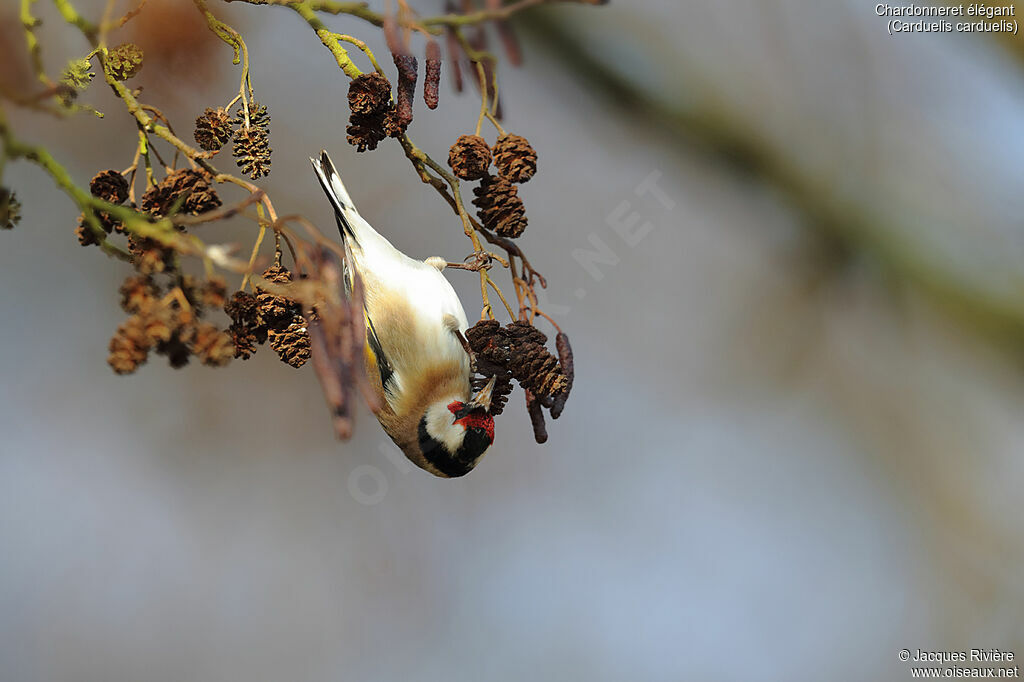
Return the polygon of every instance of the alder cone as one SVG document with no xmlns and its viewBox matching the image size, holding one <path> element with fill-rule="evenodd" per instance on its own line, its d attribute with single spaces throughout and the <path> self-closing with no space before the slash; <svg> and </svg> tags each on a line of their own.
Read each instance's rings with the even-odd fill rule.
<svg viewBox="0 0 1024 682">
<path fill-rule="evenodd" d="M 391 85 L 387 78 L 375 72 L 361 74 L 350 82 L 348 93 L 348 101 L 350 109 L 353 114 L 370 115 L 380 113 L 389 107 L 391 99 Z"/>
<path fill-rule="evenodd" d="M 520 384 L 539 398 L 554 396 L 558 395 L 566 389 L 568 381 L 557 360 L 547 349 L 544 345 L 531 341 L 512 346 L 510 361 L 510 369 L 513 375 Z"/>
<path fill-rule="evenodd" d="M 270 346 L 278 355 L 282 361 L 293 367 L 298 368 L 304 365 L 311 355 L 311 343 L 304 319 L 301 315 L 297 315 L 287 327 L 279 330 L 271 329 L 268 334 Z"/>
<path fill-rule="evenodd" d="M 484 226 L 504 237 L 513 238 L 519 237 L 528 225 L 523 202 L 518 196 L 518 188 L 508 180 L 500 176 L 487 176 L 482 180 L 480 185 L 474 189 L 475 198 L 472 203 L 478 208 L 477 214 Z"/>
<path fill-rule="evenodd" d="M 240 128 L 235 135 L 232 152 L 238 166 L 243 173 L 254 179 L 269 175 L 270 171 L 272 149 L 269 144 L 269 138 L 266 130 L 262 127 L 254 125 L 249 128 Z"/>
<path fill-rule="evenodd" d="M 231 139 L 233 131 L 233 122 L 227 111 L 222 106 L 215 109 L 207 108 L 202 116 L 198 117 L 195 122 L 194 138 L 202 150 L 209 151 L 218 151 Z"/>
<path fill-rule="evenodd" d="M 117 170 L 104 170 L 95 175 L 90 182 L 90 193 L 94 196 L 114 204 L 120 204 L 127 199 L 129 192 L 129 186 L 127 181 Z"/>
<path fill-rule="evenodd" d="M 507 134 L 499 137 L 494 148 L 494 160 L 501 176 L 514 183 L 523 183 L 531 179 L 537 170 L 537 155 L 535 151 L 526 139 L 517 135 Z"/>
<path fill-rule="evenodd" d="M 491 151 L 483 137 L 476 135 L 462 135 L 451 147 L 449 152 L 448 163 L 457 177 L 466 180 L 477 180 L 485 177 L 491 164 L 492 156 Z"/>
</svg>

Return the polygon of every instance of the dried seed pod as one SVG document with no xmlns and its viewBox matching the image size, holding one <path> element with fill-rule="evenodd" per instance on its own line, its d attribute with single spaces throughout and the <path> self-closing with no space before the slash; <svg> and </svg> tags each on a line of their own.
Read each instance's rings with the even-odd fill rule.
<svg viewBox="0 0 1024 682">
<path fill-rule="evenodd" d="M 486 176 L 491 162 L 491 151 L 484 139 L 477 135 L 462 135 L 450 149 L 448 163 L 457 177 L 466 180 L 477 180 Z"/>
<path fill-rule="evenodd" d="M 413 103 L 418 75 L 417 68 L 417 60 L 414 56 L 407 54 L 393 54 L 394 62 L 398 70 L 397 98 L 396 107 L 399 123 L 403 128 L 408 126 L 413 118 Z"/>
<path fill-rule="evenodd" d="M 83 212 L 78 218 L 78 223 L 74 232 L 81 246 L 88 246 L 100 244 L 100 238 L 94 231 L 92 227 L 87 220 Z"/>
<path fill-rule="evenodd" d="M 311 353 L 310 337 L 307 331 L 305 319 L 300 315 L 296 315 L 288 326 L 282 329 L 273 329 L 269 331 L 268 337 L 271 348 L 276 352 L 282 361 L 296 368 L 303 366 L 309 358 Z"/>
<path fill-rule="evenodd" d="M 431 38 L 426 44 L 425 67 L 424 94 L 424 101 L 427 107 L 432 110 L 437 108 L 439 101 L 439 87 L 441 68 L 441 51 L 437 42 Z"/>
<path fill-rule="evenodd" d="M 259 344 L 266 340 L 265 335 L 262 339 L 251 329 L 242 325 L 232 324 L 228 329 L 234 348 L 234 357 L 245 360 L 252 356 L 256 351 Z"/>
<path fill-rule="evenodd" d="M 388 137 L 388 133 L 385 129 L 387 114 L 382 115 L 378 114 L 370 115 L 353 114 L 346 129 L 348 142 L 357 148 L 358 153 L 376 149 L 380 141 Z"/>
<path fill-rule="evenodd" d="M 511 134 L 505 134 L 498 138 L 494 148 L 494 160 L 500 174 L 511 182 L 516 183 L 522 183 L 531 179 L 536 172 L 537 164 L 537 154 L 525 137 Z"/>
<path fill-rule="evenodd" d="M 142 67 L 144 55 L 143 50 L 133 43 L 124 43 L 110 50 L 107 57 L 107 69 L 116 80 L 125 81 L 135 76 Z"/>
<path fill-rule="evenodd" d="M 202 305 L 216 308 L 220 308 L 224 307 L 227 301 L 227 284 L 223 278 L 216 276 L 211 276 L 197 288 L 198 302 Z"/>
<path fill-rule="evenodd" d="M 269 144 L 269 139 L 265 128 L 253 126 L 249 128 L 241 128 L 235 133 L 232 152 L 238 166 L 243 173 L 254 179 L 269 175 L 270 170 L 272 149 Z"/>
<path fill-rule="evenodd" d="M 4 187 L 0 187 L 0 229 L 12 229 L 21 221 L 21 205 L 14 191 Z"/>
<path fill-rule="evenodd" d="M 512 389 L 512 375 L 507 368 L 509 357 L 508 336 L 496 320 L 483 320 L 466 331 L 467 342 L 473 352 L 475 367 L 475 371 L 480 375 L 471 380 L 473 391 L 480 391 L 491 377 L 495 377 L 496 381 L 492 391 L 492 398 L 489 413 L 493 416 L 501 415 Z"/>
<path fill-rule="evenodd" d="M 220 207 L 222 203 L 215 191 L 210 187 L 208 176 L 203 173 L 189 169 L 182 169 L 171 173 L 159 183 L 145 192 L 140 202 L 140 208 L 145 212 L 158 217 L 162 217 L 175 213 L 194 215 L 199 215 L 210 210 Z"/>
<path fill-rule="evenodd" d="M 408 124 L 402 120 L 398 113 L 397 109 L 393 106 L 388 109 L 383 118 L 383 123 L 382 127 L 384 132 L 388 137 L 395 138 L 401 137 L 405 132 Z"/>
<path fill-rule="evenodd" d="M 256 298 L 260 321 L 269 329 L 279 329 L 290 324 L 296 314 L 301 314 L 301 307 L 290 299 L 259 289 Z M 286 284 L 292 281 L 291 271 L 276 262 L 263 273 L 263 279 L 276 284 Z"/>
<path fill-rule="evenodd" d="M 531 391 L 526 390 L 525 394 L 527 410 L 530 417 L 536 443 L 541 444 L 546 442 L 548 438 L 544 416 L 541 403 Z"/>
<path fill-rule="evenodd" d="M 181 332 L 175 332 L 169 340 L 158 343 L 155 349 L 157 353 L 166 357 L 170 366 L 176 369 L 183 367 L 188 364 L 192 352 L 185 340 L 182 337 Z"/>
<path fill-rule="evenodd" d="M 472 203 L 478 208 L 478 216 L 485 227 L 496 232 L 503 237 L 514 238 L 519 237 L 528 225 L 524 207 L 516 186 L 501 176 L 486 176 L 481 182 L 480 186 L 474 189 L 475 198 Z"/>
<path fill-rule="evenodd" d="M 248 105 L 249 119 L 247 124 L 245 118 L 245 106 L 240 104 L 232 123 L 233 127 L 247 128 L 260 128 L 265 132 L 269 133 L 269 126 L 271 119 L 267 107 L 254 100 L 249 100 Z"/>
<path fill-rule="evenodd" d="M 128 249 L 132 255 L 132 264 L 139 273 L 145 275 L 151 275 L 173 268 L 175 254 L 173 250 L 166 247 L 153 239 L 138 237 L 134 235 L 129 235 L 128 242 Z"/>
<path fill-rule="evenodd" d="M 129 186 L 127 181 L 117 170 L 105 170 L 96 174 L 90 182 L 90 191 L 92 195 L 114 204 L 120 204 L 127 199 L 129 192 Z"/>
<path fill-rule="evenodd" d="M 133 315 L 119 325 L 108 346 L 109 353 L 107 362 L 116 374 L 128 374 L 133 372 L 147 359 L 149 350 L 152 344 L 145 331 L 142 319 L 137 316 Z"/>
<path fill-rule="evenodd" d="M 121 302 L 122 309 L 128 313 L 137 313 L 153 305 L 159 293 L 159 289 L 151 276 L 141 275 L 133 275 L 125 279 L 120 288 Z"/>
<path fill-rule="evenodd" d="M 233 120 L 223 107 L 215 108 L 206 108 L 204 114 L 196 119 L 195 124 L 194 138 L 201 149 L 208 151 L 219 151 L 232 137 L 234 124 Z"/>
<path fill-rule="evenodd" d="M 240 291 L 236 291 L 223 307 L 225 311 L 234 323 L 246 326 L 254 327 L 260 325 L 258 312 L 259 308 L 257 298 L 248 292 Z"/>
<path fill-rule="evenodd" d="M 545 345 L 547 341 L 547 336 L 529 322 L 524 320 L 515 320 L 506 326 L 504 332 L 510 343 L 524 343 L 529 342 L 541 345 Z"/>
<path fill-rule="evenodd" d="M 481 376 L 473 380 L 473 387 L 478 390 L 492 376 L 496 377 L 491 410 L 492 415 L 500 414 L 511 391 L 511 379 L 515 378 L 527 390 L 531 391 L 540 406 L 546 405 L 552 395 L 558 395 L 565 381 L 565 377 L 561 376 L 558 363 L 544 346 L 548 338 L 527 321 L 516 321 L 502 328 L 495 320 L 484 320 L 467 330 L 466 337 L 475 359 L 477 373 Z"/>
<path fill-rule="evenodd" d="M 348 101 L 350 109 L 353 114 L 366 115 L 374 115 L 384 111 L 391 105 L 391 85 L 385 76 L 375 72 L 361 74 L 350 82 L 348 93 Z"/>
<path fill-rule="evenodd" d="M 224 305 L 224 310 L 233 321 L 227 332 L 231 335 L 235 349 L 234 353 L 236 358 L 248 359 L 256 350 L 258 345 L 264 343 L 267 339 L 267 329 L 261 317 L 259 303 L 256 296 L 244 291 L 236 291 Z"/>
<path fill-rule="evenodd" d="M 142 331 L 148 343 L 157 345 L 170 341 L 174 335 L 176 329 L 179 325 L 175 311 L 155 300 L 153 303 L 144 307 L 137 315 L 142 325 Z"/>
<path fill-rule="evenodd" d="M 210 366 L 223 366 L 229 363 L 235 356 L 235 346 L 230 335 L 222 331 L 212 324 L 204 322 L 196 326 L 194 333 L 190 335 L 188 342 L 189 349 L 199 359 L 202 364 Z"/>
</svg>

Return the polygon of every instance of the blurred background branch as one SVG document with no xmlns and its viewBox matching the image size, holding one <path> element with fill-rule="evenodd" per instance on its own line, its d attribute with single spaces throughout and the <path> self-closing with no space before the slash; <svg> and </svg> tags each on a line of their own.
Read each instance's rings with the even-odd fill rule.
<svg viewBox="0 0 1024 682">
<path fill-rule="evenodd" d="M 888 220 L 865 210 L 869 197 L 845 199 L 832 192 L 826 177 L 807 171 L 787 147 L 778 145 L 758 132 L 733 111 L 696 70 L 683 63 L 669 63 L 653 50 L 644 58 L 654 69 L 673 75 L 658 88 L 644 87 L 635 63 L 617 58 L 625 47 L 615 35 L 600 34 L 596 25 L 578 21 L 555 8 L 517 19 L 516 23 L 531 39 L 531 47 L 558 61 L 601 103 L 636 125 L 650 126 L 681 153 L 699 153 L 745 177 L 752 177 L 778 192 L 784 202 L 800 216 L 803 224 L 828 244 L 826 250 L 833 255 L 827 267 L 840 273 L 851 260 L 866 258 L 879 264 L 893 285 L 909 284 L 923 291 L 963 323 L 1001 344 L 1017 348 L 1024 343 L 1024 281 L 1018 277 L 1019 288 L 1007 295 L 950 268 Z M 1023 41 L 1012 34 L 996 33 L 994 38 L 1024 62 Z"/>
</svg>

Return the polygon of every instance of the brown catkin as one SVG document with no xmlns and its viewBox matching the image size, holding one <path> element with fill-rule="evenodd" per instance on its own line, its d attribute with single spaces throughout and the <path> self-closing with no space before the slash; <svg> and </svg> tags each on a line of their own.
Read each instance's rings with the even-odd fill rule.
<svg viewBox="0 0 1024 682">
<path fill-rule="evenodd" d="M 439 101 L 439 86 L 441 74 L 441 52 L 440 47 L 435 40 L 431 39 L 427 42 L 426 48 L 425 63 L 424 88 L 424 101 L 427 107 L 432 110 L 437 108 Z"/>
<path fill-rule="evenodd" d="M 523 183 L 531 179 L 537 170 L 537 154 L 527 140 L 523 137 L 511 134 L 506 134 L 498 138 L 494 148 L 494 162 L 501 175 L 513 183 Z"/>
<path fill-rule="evenodd" d="M 527 410 L 530 418 L 536 442 L 541 445 L 546 442 L 548 437 L 545 420 L 541 403 L 531 391 L 526 390 L 525 394 Z"/>
<path fill-rule="evenodd" d="M 556 348 L 562 370 L 566 377 L 566 385 L 564 390 L 555 397 L 550 411 L 553 419 L 558 419 L 564 409 L 565 404 L 571 391 L 574 379 L 574 359 L 568 336 L 563 332 L 559 332 L 556 336 Z"/>
<path fill-rule="evenodd" d="M 413 118 L 413 103 L 418 75 L 417 68 L 417 59 L 409 54 L 393 54 L 394 62 L 398 70 L 399 75 L 397 89 L 396 108 L 399 124 L 404 128 L 410 124 Z"/>
<path fill-rule="evenodd" d="M 448 163 L 457 177 L 466 180 L 477 180 L 483 178 L 487 173 L 491 163 L 491 151 L 483 137 L 476 135 L 462 135 L 451 147 L 449 152 Z"/>
<path fill-rule="evenodd" d="M 462 72 L 462 65 L 463 50 L 453 29 L 449 26 L 445 35 L 446 48 L 448 55 L 449 69 L 452 74 L 453 86 L 457 93 L 461 93 L 464 88 Z M 446 5 L 446 12 L 450 14 L 455 12 L 454 6 L 449 1 Z"/>
<path fill-rule="evenodd" d="M 511 25 L 506 21 L 496 21 L 496 26 L 507 57 L 510 64 L 514 66 L 520 66 L 522 63 L 522 50 L 517 37 Z"/>
<path fill-rule="evenodd" d="M 519 237 L 528 225 L 522 200 L 518 196 L 518 188 L 502 176 L 487 176 L 482 179 L 480 185 L 474 189 L 475 198 L 472 203 L 478 208 L 478 216 L 485 227 L 496 232 L 503 237 L 514 238 Z"/>
</svg>

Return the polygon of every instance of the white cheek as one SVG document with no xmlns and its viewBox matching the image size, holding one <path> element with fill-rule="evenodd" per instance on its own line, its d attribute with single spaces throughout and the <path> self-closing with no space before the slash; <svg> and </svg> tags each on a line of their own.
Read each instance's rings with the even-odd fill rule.
<svg viewBox="0 0 1024 682">
<path fill-rule="evenodd" d="M 447 408 L 447 404 L 435 404 L 428 408 L 426 414 L 426 427 L 429 434 L 444 445 L 451 452 L 457 452 L 464 440 L 465 431 L 462 426 L 453 423 L 454 416 Z"/>
</svg>

